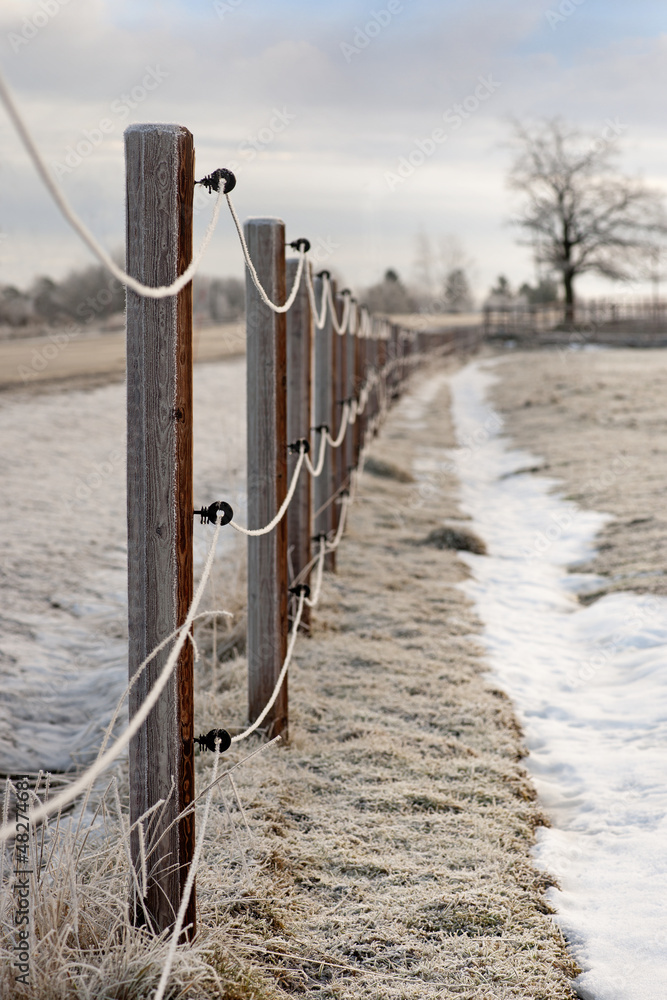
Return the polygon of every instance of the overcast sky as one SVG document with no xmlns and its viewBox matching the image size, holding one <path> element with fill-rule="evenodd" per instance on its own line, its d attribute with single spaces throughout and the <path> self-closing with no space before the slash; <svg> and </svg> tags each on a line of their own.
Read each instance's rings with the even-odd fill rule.
<svg viewBox="0 0 667 1000">
<path fill-rule="evenodd" d="M 515 197 L 507 190 L 509 115 L 528 121 L 557 114 L 596 137 L 612 122 L 621 134 L 620 167 L 667 191 L 664 98 L 667 81 L 667 34 L 663 34 L 664 2 L 597 0 L 398 0 L 315 2 L 303 0 L 0 0 L 0 61 L 6 77 L 44 155 L 82 218 L 110 250 L 124 244 L 123 129 L 131 122 L 174 121 L 194 132 L 198 176 L 232 163 L 238 178 L 234 199 L 240 216 L 278 216 L 286 222 L 288 239 L 307 235 L 347 283 L 357 288 L 375 282 L 390 265 L 408 282 L 414 275 L 417 234 L 424 234 L 435 247 L 455 237 L 471 260 L 476 291 L 483 294 L 501 271 L 516 285 L 536 278 L 529 251 L 516 245 L 516 233 L 508 224 Z M 93 260 L 55 209 L 0 107 L 0 283 L 28 284 L 37 273 L 58 277 Z M 226 213 L 202 267 L 210 275 L 242 275 L 242 259 Z M 610 284 L 586 278 L 580 292 L 619 292 Z M 196 215 L 196 243 L 204 229 L 210 209 L 206 203 Z"/>
</svg>

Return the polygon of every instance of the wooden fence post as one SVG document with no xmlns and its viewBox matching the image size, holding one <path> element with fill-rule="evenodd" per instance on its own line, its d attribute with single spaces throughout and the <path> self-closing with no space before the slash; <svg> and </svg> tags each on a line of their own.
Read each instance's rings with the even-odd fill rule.
<svg viewBox="0 0 667 1000">
<path fill-rule="evenodd" d="M 316 461 L 317 435 L 311 433 L 312 414 L 311 409 L 312 319 L 305 275 L 293 305 L 286 317 L 287 355 L 287 431 L 288 445 L 302 438 L 316 443 L 310 455 L 311 460 Z M 311 477 L 304 468 L 292 502 L 287 512 L 288 558 L 292 568 L 291 580 L 295 577 L 300 577 L 300 582 L 308 585 L 311 571 L 299 576 L 311 557 L 312 518 L 311 497 Z M 291 289 L 298 267 L 298 260 L 291 259 L 286 262 L 286 285 Z M 301 630 L 309 632 L 310 616 L 310 606 L 304 603 L 301 621 Z M 299 455 L 291 453 L 288 457 L 288 482 L 291 477 Z M 311 267 L 307 261 L 305 267 Z"/>
<path fill-rule="evenodd" d="M 333 424 L 332 435 L 337 438 L 341 425 L 343 414 L 343 400 L 346 396 L 347 374 L 347 333 L 340 334 L 334 333 L 334 355 L 335 353 L 332 417 Z M 345 463 L 346 446 L 345 442 L 335 449 L 333 471 L 332 494 L 338 492 L 343 489 L 346 476 Z M 332 517 L 332 530 L 337 531 L 341 515 L 341 508 L 338 497 L 331 505 Z M 342 320 L 345 304 L 345 297 L 337 294 L 334 300 L 338 324 Z M 332 569 L 336 567 L 336 552 L 333 556 Z"/>
<path fill-rule="evenodd" d="M 127 291 L 127 462 L 129 673 L 130 680 L 148 654 L 186 619 L 193 593 L 192 400 L 192 287 L 189 283 L 178 295 L 156 300 Z M 135 903 L 134 918 L 160 932 L 173 925 L 194 849 L 194 813 L 174 824 L 175 818 L 194 799 L 193 690 L 193 655 L 191 643 L 185 643 L 176 667 L 159 700 L 130 744 L 130 818 L 131 824 L 162 798 L 167 804 L 145 821 L 148 879 L 147 896 Z M 185 270 L 192 257 L 192 215 L 194 180 L 194 152 L 191 132 L 179 125 L 131 125 L 125 132 L 127 187 L 127 263 L 129 274 L 154 287 L 171 283 Z M 167 646 L 146 668 L 128 696 L 130 719 L 137 712 L 170 654 Z M 189 938 L 195 933 L 195 895 L 193 889 L 185 919 Z M 131 856 L 137 871 L 141 870 L 139 832 L 131 833 Z"/>
<path fill-rule="evenodd" d="M 332 369 L 335 345 L 333 338 L 337 336 L 333 328 L 330 314 L 328 310 L 323 328 L 316 333 L 314 370 L 315 376 L 314 403 L 314 427 L 328 426 L 331 433 L 336 433 L 332 423 L 333 373 Z M 331 494 L 332 472 L 335 459 L 333 449 L 327 446 L 323 470 L 320 476 L 314 480 L 314 536 L 329 535 L 331 528 L 331 504 L 327 504 Z M 316 303 L 320 303 L 325 287 L 324 278 L 317 278 L 315 282 Z M 321 432 L 314 435 L 316 457 L 318 457 L 321 443 Z M 327 570 L 331 567 L 330 554 L 324 559 Z M 314 551 L 319 551 L 319 543 L 316 543 Z"/>
<path fill-rule="evenodd" d="M 335 438 L 337 433 L 340 411 L 338 404 L 337 389 L 338 382 L 339 336 L 331 323 L 328 383 L 329 412 L 326 421 L 329 426 L 331 436 Z M 326 478 L 326 500 L 329 501 L 325 514 L 326 531 L 330 538 L 336 530 L 338 509 L 335 501 L 331 499 L 337 488 L 338 450 L 329 447 L 327 451 L 327 458 L 323 474 Z M 324 565 L 329 572 L 336 572 L 336 552 L 332 551 L 327 554 Z M 331 297 L 338 321 L 340 318 L 337 303 L 337 282 L 330 278 Z"/>
<path fill-rule="evenodd" d="M 248 527 L 261 528 L 274 517 L 287 493 L 286 334 L 286 314 L 275 313 L 262 301 L 250 276 L 246 271 L 247 387 L 247 465 Z M 286 655 L 288 631 L 287 518 L 283 518 L 275 529 L 264 535 L 248 538 L 248 606 L 247 643 L 249 720 L 255 721 L 271 697 Z M 251 218 L 244 223 L 245 239 L 261 285 L 272 301 L 281 304 L 285 301 L 285 246 L 284 223 L 276 218 Z M 287 677 L 277 698 L 261 727 L 272 738 L 288 729 Z"/>
<path fill-rule="evenodd" d="M 346 368 L 347 376 L 344 397 L 351 402 L 355 394 L 355 374 L 356 338 L 349 329 L 346 338 Z M 348 424 L 345 442 L 343 446 L 344 454 L 344 464 L 346 484 L 348 489 L 351 481 L 351 474 L 355 464 L 354 451 L 354 444 L 355 440 L 354 425 Z"/>
<path fill-rule="evenodd" d="M 364 360 L 365 342 L 360 333 L 361 327 L 359 322 L 357 333 L 354 339 L 355 343 L 354 358 L 354 396 L 358 403 L 364 380 Z M 360 453 L 363 445 L 365 414 L 358 413 L 356 419 L 354 427 L 353 460 L 353 464 L 356 470 L 359 464 Z"/>
</svg>

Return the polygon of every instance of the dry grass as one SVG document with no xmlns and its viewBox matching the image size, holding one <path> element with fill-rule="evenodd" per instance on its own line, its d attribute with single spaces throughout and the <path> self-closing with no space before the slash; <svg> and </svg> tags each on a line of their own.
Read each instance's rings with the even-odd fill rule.
<svg viewBox="0 0 667 1000">
<path fill-rule="evenodd" d="M 603 577 L 595 592 L 581 596 L 585 604 L 607 593 L 622 590 L 667 595 L 665 505 L 667 443 L 664 432 L 667 391 L 667 350 L 613 349 L 584 352 L 564 348 L 507 354 L 497 370 L 503 380 L 494 388 L 494 403 L 505 418 L 507 431 L 517 444 L 546 460 L 539 467 L 560 482 L 559 489 L 581 507 L 611 514 L 614 518 L 599 533 L 595 557 L 582 569 Z"/>
<path fill-rule="evenodd" d="M 417 544 L 445 520 L 457 519 L 454 483 L 440 476 L 437 489 L 422 497 L 417 485 L 392 477 L 367 477 L 340 552 L 338 576 L 328 576 L 311 638 L 300 640 L 290 680 L 290 739 L 284 746 L 267 750 L 236 772 L 239 798 L 227 781 L 216 791 L 198 883 L 199 935 L 195 945 L 180 948 L 169 996 L 271 999 L 297 995 L 322 998 L 527 998 L 555 1000 L 572 996 L 569 980 L 576 972 L 543 896 L 549 881 L 534 868 L 529 854 L 535 828 L 544 821 L 523 768 L 521 735 L 507 697 L 482 678 L 485 665 L 474 635 L 479 627 L 459 587 L 466 571 L 454 552 Z M 164 941 L 151 942 L 128 924 L 126 906 L 129 872 L 122 843 L 124 822 L 111 807 L 105 817 L 106 829 L 75 862 L 77 845 L 67 843 L 37 889 L 33 993 L 13 993 L 7 966 L 3 964 L 2 997 L 133 998 L 153 995 L 165 953 Z M 241 656 L 213 662 L 211 630 L 199 640 L 207 654 L 197 677 L 196 727 L 237 726 L 245 722 L 245 661 Z M 392 417 L 374 447 L 374 458 L 410 472 L 412 455 L 452 444 L 447 395 L 443 391 L 420 428 L 407 431 Z M 196 759 L 199 788 L 211 773 L 212 754 Z M 252 739 L 224 755 L 231 764 L 260 744 Z M 233 590 L 242 591 L 242 564 L 238 564 Z M 3 926 L 7 927 L 9 893 L 4 894 Z"/>
</svg>

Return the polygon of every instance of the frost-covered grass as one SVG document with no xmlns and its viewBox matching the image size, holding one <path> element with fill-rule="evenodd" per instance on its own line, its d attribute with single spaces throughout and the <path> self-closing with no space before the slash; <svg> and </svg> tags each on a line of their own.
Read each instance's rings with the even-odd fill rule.
<svg viewBox="0 0 667 1000">
<path fill-rule="evenodd" d="M 179 947 L 168 996 L 276 999 L 295 995 L 328 998 L 525 998 L 556 1000 L 572 996 L 568 978 L 576 974 L 543 895 L 549 879 L 534 868 L 529 855 L 536 827 L 544 821 L 523 768 L 521 735 L 507 698 L 482 678 L 485 665 L 475 638 L 478 624 L 459 586 L 467 573 L 453 551 L 419 544 L 444 521 L 459 520 L 450 473 L 441 473 L 435 490 L 421 492 L 409 476 L 413 457 L 452 444 L 446 389 L 442 382 L 429 410 L 411 421 L 409 406 L 393 414 L 373 447 L 377 460 L 406 471 L 406 476 L 367 476 L 339 553 L 337 576 L 327 575 L 322 603 L 313 617 L 312 636 L 299 641 L 290 680 L 290 739 L 253 757 L 216 788 L 197 883 L 199 933 L 193 944 Z M 29 993 L 14 992 L 4 953 L 0 994 L 61 1000 L 153 997 L 165 959 L 167 943 L 130 926 L 130 871 L 127 852 L 127 783 L 121 768 L 99 811 L 95 831 L 85 843 L 60 827 L 57 849 L 33 889 L 35 915 L 32 982 Z M 222 632 L 198 635 L 195 719 L 198 728 L 241 726 L 246 718 L 246 663 Z M 243 601 L 243 562 L 226 563 L 210 597 L 216 605 Z M 220 768 L 236 763 L 261 744 L 255 737 L 226 753 Z M 198 791 L 211 779 L 212 754 L 201 754 L 196 761 Z M 3 947 L 8 945 L 12 895 L 5 888 L 2 899 Z M 56 842 L 54 820 L 45 841 Z"/>
</svg>

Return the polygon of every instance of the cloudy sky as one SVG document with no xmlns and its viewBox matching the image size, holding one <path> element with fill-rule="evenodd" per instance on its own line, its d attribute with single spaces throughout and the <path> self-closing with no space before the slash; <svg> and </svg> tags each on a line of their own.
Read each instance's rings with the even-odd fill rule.
<svg viewBox="0 0 667 1000">
<path fill-rule="evenodd" d="M 123 129 L 131 122 L 172 121 L 186 126 L 194 133 L 199 177 L 222 165 L 233 165 L 238 179 L 234 200 L 240 216 L 278 216 L 285 220 L 289 239 L 307 235 L 346 282 L 357 288 L 372 283 L 391 265 L 408 281 L 414 276 L 418 233 L 435 249 L 457 242 L 471 261 L 476 290 L 483 294 L 501 271 L 515 284 L 536 278 L 529 251 L 515 243 L 516 233 L 508 223 L 514 203 L 505 182 L 512 155 L 506 144 L 510 115 L 527 121 L 558 115 L 596 137 L 612 124 L 620 134 L 620 168 L 667 192 L 667 142 L 662 130 L 667 70 L 664 4 L 656 0 L 469 0 L 338 0 L 334 3 L 293 0 L 0 0 L 0 65 L 46 159 L 81 217 L 110 250 L 124 241 Z M 55 209 L 0 107 L 0 283 L 28 284 L 37 273 L 58 277 L 92 260 Z M 242 275 L 242 260 L 226 214 L 202 267 L 206 274 Z M 592 278 L 582 281 L 581 293 L 622 291 Z M 196 217 L 196 242 L 206 225 L 210 207 L 204 202 Z"/>
</svg>

